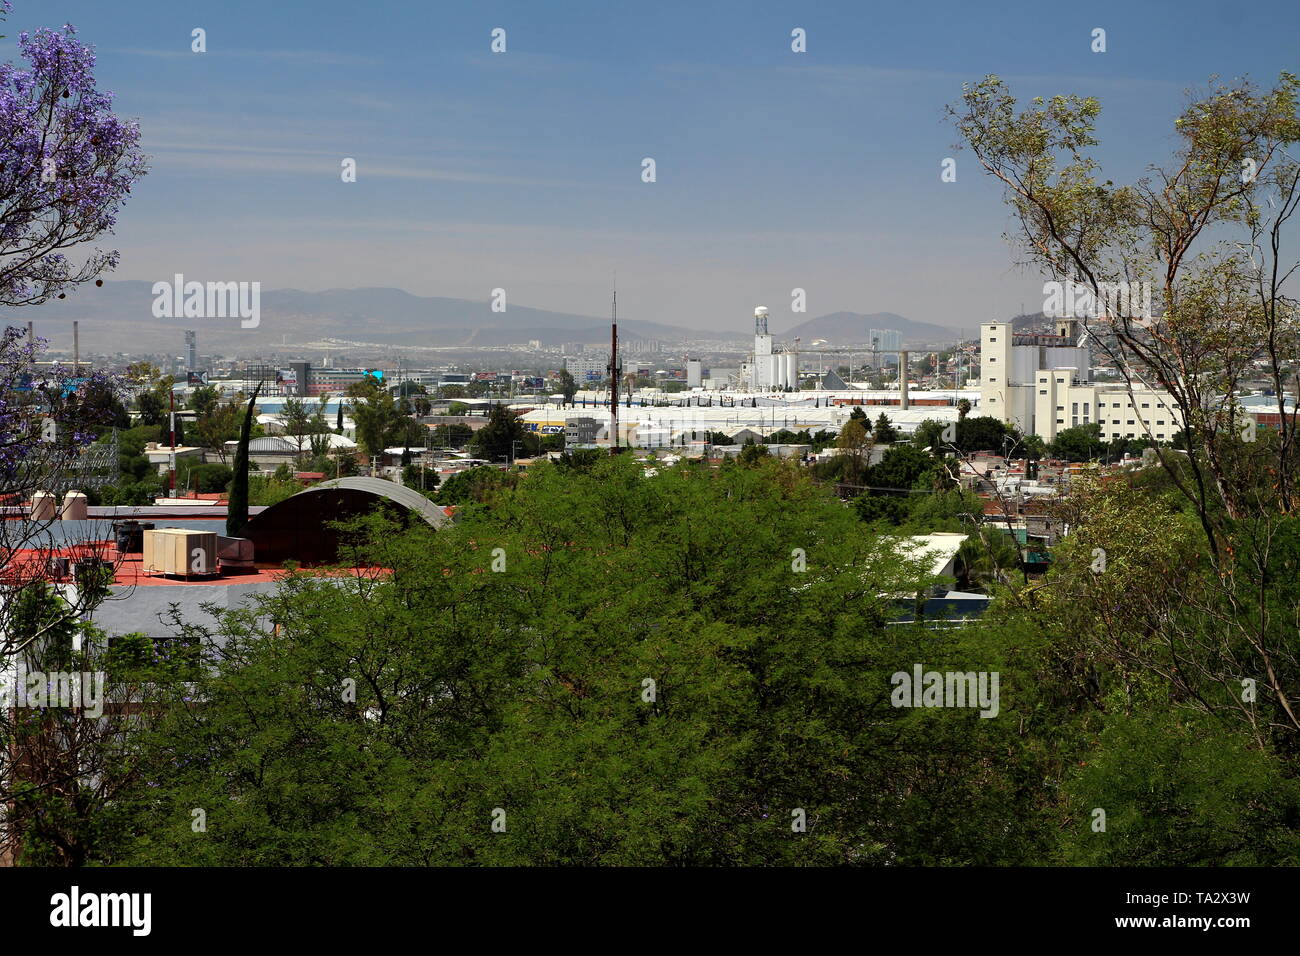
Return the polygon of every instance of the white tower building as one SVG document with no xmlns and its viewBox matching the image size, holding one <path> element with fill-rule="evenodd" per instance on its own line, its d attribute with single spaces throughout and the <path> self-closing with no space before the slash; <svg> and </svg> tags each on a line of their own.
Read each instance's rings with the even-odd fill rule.
<svg viewBox="0 0 1300 956">
<path fill-rule="evenodd" d="M 755 308 L 755 333 L 753 358 L 749 366 L 750 387 L 757 391 L 798 388 L 798 353 L 794 349 L 784 348 L 778 351 L 774 349 L 771 335 L 768 330 L 769 311 L 764 305 Z"/>
</svg>

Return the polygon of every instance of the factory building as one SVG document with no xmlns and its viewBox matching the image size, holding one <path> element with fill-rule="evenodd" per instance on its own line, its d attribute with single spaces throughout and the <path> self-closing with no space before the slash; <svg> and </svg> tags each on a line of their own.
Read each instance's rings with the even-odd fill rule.
<svg viewBox="0 0 1300 956">
<path fill-rule="evenodd" d="M 796 348 L 786 347 L 774 347 L 772 337 L 768 330 L 769 311 L 766 307 L 761 306 L 755 309 L 755 325 L 754 348 L 749 360 L 742 368 L 742 378 L 747 381 L 752 391 L 774 391 L 797 390 L 799 386 L 799 356 Z"/>
<path fill-rule="evenodd" d="M 1170 441 L 1183 424 L 1170 394 L 1137 386 L 1131 392 L 1122 384 L 1094 382 L 1091 377 L 1091 348 L 1076 319 L 1061 319 L 1053 334 L 1016 334 L 1008 321 L 981 324 L 981 360 L 980 413 L 1002 420 L 1049 442 L 1064 428 L 1097 423 L 1104 439 L 1131 438 Z"/>
</svg>

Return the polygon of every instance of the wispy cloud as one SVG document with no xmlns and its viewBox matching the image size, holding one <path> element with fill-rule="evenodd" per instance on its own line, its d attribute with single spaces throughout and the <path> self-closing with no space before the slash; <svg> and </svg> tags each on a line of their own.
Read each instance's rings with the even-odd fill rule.
<svg viewBox="0 0 1300 956">
<path fill-rule="evenodd" d="M 214 48 L 201 55 L 205 56 L 250 59 L 313 66 L 357 66 L 376 65 L 381 62 L 374 58 L 339 52 L 312 50 L 256 50 L 224 48 Z M 101 51 L 118 55 L 175 59 L 186 58 L 198 55 L 187 48 L 176 49 L 109 48 Z"/>
<path fill-rule="evenodd" d="M 199 145 L 151 146 L 155 170 L 161 172 L 171 169 L 269 173 L 318 176 L 323 174 L 338 176 L 343 155 L 339 152 L 317 151 L 304 152 L 280 148 L 234 147 Z M 576 186 L 581 184 L 451 169 L 396 165 L 388 161 L 370 162 L 363 156 L 352 156 L 358 161 L 358 176 L 387 179 L 447 182 L 470 184 L 536 186 Z"/>
</svg>

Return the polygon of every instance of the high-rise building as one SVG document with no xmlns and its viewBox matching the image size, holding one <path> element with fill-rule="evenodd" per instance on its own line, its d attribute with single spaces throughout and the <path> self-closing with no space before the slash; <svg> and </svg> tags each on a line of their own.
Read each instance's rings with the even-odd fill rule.
<svg viewBox="0 0 1300 956">
<path fill-rule="evenodd" d="M 198 371 L 197 342 L 196 330 L 185 330 L 186 356 L 186 372 L 192 372 Z"/>
<path fill-rule="evenodd" d="M 564 356 L 563 361 L 563 367 L 568 370 L 578 385 L 582 386 L 590 382 L 601 381 L 607 374 L 607 361 L 597 358 L 591 358 L 572 356 Z"/>
<path fill-rule="evenodd" d="M 896 330 L 882 329 L 870 329 L 868 340 L 876 351 L 873 355 L 873 367 L 880 368 L 885 362 L 884 354 L 899 351 L 903 348 L 903 340 L 902 333 Z"/>
</svg>

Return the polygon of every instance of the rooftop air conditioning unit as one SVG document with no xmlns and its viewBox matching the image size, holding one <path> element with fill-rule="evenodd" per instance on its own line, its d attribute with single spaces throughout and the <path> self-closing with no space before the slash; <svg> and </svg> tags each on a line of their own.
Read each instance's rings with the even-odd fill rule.
<svg viewBox="0 0 1300 956">
<path fill-rule="evenodd" d="M 186 577 L 205 577 L 218 575 L 217 548 L 217 533 L 170 528 L 144 531 L 143 540 L 142 571 L 147 574 L 159 574 Z"/>
</svg>

